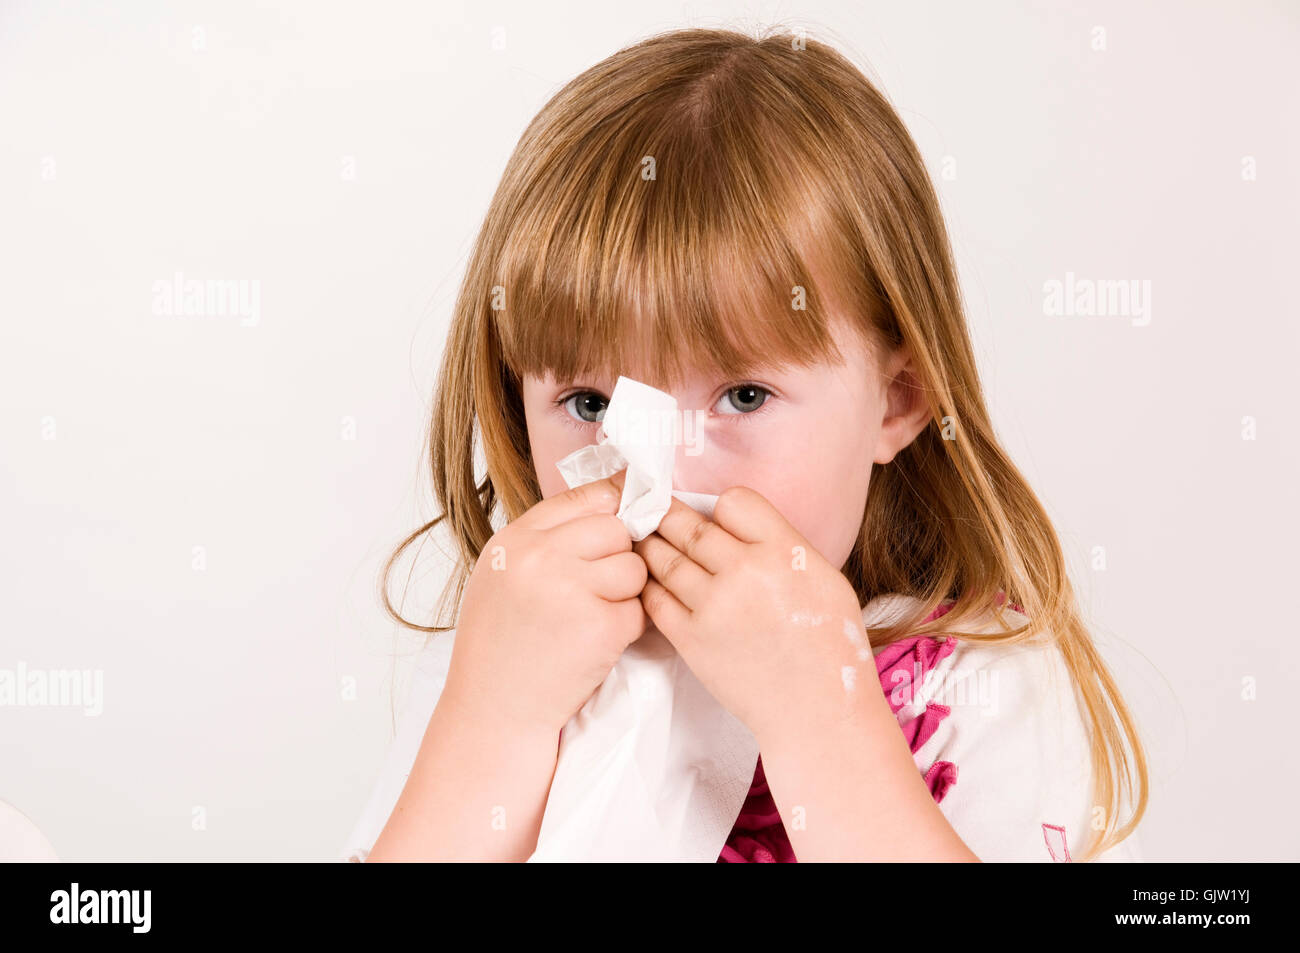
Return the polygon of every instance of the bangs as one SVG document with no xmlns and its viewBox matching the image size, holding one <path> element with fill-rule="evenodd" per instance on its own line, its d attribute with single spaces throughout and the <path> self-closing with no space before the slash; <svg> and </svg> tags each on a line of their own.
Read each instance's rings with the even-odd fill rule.
<svg viewBox="0 0 1300 953">
<path fill-rule="evenodd" d="M 703 93 L 677 90 L 675 99 L 638 103 L 639 114 L 600 122 L 580 135 L 545 129 L 549 141 L 570 144 L 564 149 L 547 148 L 512 185 L 514 214 L 503 223 L 492 271 L 500 297 L 490 314 L 506 365 L 516 374 L 552 375 L 559 381 L 624 374 L 666 390 L 698 372 L 738 380 L 760 369 L 842 361 L 831 330 L 841 313 L 830 302 L 861 300 L 862 264 L 844 260 L 850 241 L 833 241 L 846 222 L 827 200 L 829 184 L 817 181 L 815 155 L 794 155 L 798 138 L 753 110 L 710 110 L 699 101 Z M 827 275 L 849 279 L 838 288 L 827 287 Z M 865 338 L 866 317 L 851 321 Z"/>
</svg>

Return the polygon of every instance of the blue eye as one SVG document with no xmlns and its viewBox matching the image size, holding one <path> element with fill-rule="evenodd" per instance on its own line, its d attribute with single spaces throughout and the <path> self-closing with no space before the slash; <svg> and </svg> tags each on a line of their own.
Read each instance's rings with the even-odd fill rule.
<svg viewBox="0 0 1300 953">
<path fill-rule="evenodd" d="M 722 408 L 724 404 L 729 404 L 734 410 L 719 409 L 725 415 L 744 415 L 751 414 L 760 409 L 766 402 L 768 397 L 772 396 L 772 392 L 765 388 L 755 384 L 746 384 L 728 389 L 719 401 L 717 407 Z"/>
</svg>

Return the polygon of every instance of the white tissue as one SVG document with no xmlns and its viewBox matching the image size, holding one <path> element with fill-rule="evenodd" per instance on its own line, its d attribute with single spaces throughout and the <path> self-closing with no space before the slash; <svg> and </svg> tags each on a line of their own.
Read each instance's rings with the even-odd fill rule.
<svg viewBox="0 0 1300 953">
<path fill-rule="evenodd" d="M 557 764 L 532 861 L 716 862 L 748 793 L 758 758 L 758 745 L 750 731 L 707 692 L 662 633 L 650 623 L 644 636 L 627 648 L 606 679 L 562 730 Z M 598 442 L 565 457 L 557 465 L 570 488 L 605 477 L 627 467 L 618 515 L 635 541 L 653 533 L 675 496 L 710 519 L 718 496 L 672 489 L 673 474 L 680 433 L 675 397 L 621 375 L 605 411 Z"/>
</svg>

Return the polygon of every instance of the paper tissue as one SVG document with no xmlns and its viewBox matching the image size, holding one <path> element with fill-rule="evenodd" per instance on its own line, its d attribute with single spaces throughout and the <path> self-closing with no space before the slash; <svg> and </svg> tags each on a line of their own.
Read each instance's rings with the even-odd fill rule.
<svg viewBox="0 0 1300 953">
<path fill-rule="evenodd" d="M 660 631 L 651 624 L 642 638 L 628 647 L 607 678 L 562 730 L 558 760 L 532 861 L 716 862 L 750 788 L 759 751 L 752 733 L 706 691 Z M 636 541 L 655 531 L 675 496 L 710 519 L 717 496 L 672 489 L 679 425 L 675 397 L 642 383 L 620 375 L 605 412 L 597 442 L 566 457 L 557 464 L 570 488 L 627 470 L 618 515 Z"/>
</svg>

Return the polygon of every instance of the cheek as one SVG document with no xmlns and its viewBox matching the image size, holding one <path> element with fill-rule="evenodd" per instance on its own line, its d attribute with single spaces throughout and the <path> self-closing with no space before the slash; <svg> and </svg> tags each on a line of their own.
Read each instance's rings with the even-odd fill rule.
<svg viewBox="0 0 1300 953">
<path fill-rule="evenodd" d="M 842 568 L 851 553 L 861 528 L 874 453 L 875 434 L 869 431 L 847 429 L 832 422 L 822 427 L 802 428 L 786 435 L 780 442 L 781 453 L 771 455 L 759 466 L 752 468 L 753 478 L 742 481 L 764 495 L 814 548 L 836 568 Z"/>
<path fill-rule="evenodd" d="M 532 462 L 543 499 L 565 492 L 569 487 L 555 464 L 562 459 L 575 451 L 596 442 L 596 429 L 592 428 L 590 433 L 566 426 L 559 421 L 536 418 L 530 409 L 526 414 Z"/>
<path fill-rule="evenodd" d="M 829 492 L 830 485 L 817 479 L 803 486 L 791 488 L 783 499 L 768 497 L 782 514 L 819 554 L 838 569 L 842 568 L 851 554 L 861 528 L 870 474 L 870 463 L 845 474 L 833 492 Z"/>
<path fill-rule="evenodd" d="M 566 491 L 568 487 L 555 464 L 571 451 L 562 441 L 559 435 L 552 432 L 554 428 L 535 428 L 530 425 L 529 430 L 533 464 L 543 499 Z M 578 444 L 571 449 L 577 449 L 584 444 Z"/>
<path fill-rule="evenodd" d="M 551 497 L 564 492 L 569 488 L 555 465 L 556 461 L 563 458 L 564 454 L 540 461 L 534 458 L 534 465 L 537 471 L 540 490 L 543 499 Z"/>
</svg>

